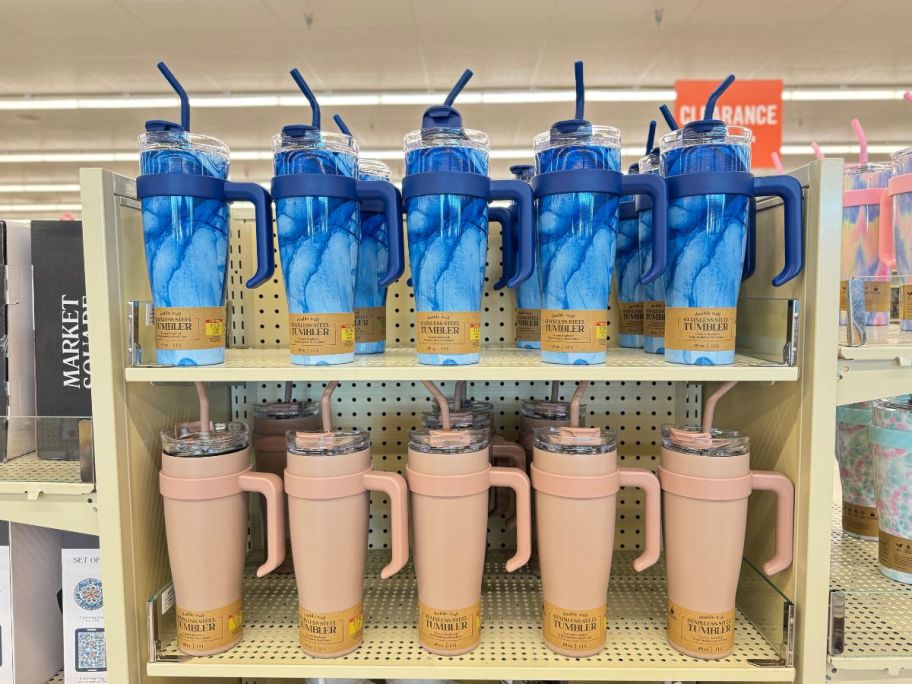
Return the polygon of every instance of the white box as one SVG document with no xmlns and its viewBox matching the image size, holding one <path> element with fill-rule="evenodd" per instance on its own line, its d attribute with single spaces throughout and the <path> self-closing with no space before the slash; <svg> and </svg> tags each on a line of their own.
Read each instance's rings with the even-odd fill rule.
<svg viewBox="0 0 912 684">
<path fill-rule="evenodd" d="M 62 566 L 64 665 L 64 681 L 68 684 L 102 684 L 107 682 L 105 644 L 103 596 L 100 574 L 100 555 L 97 548 L 63 548 L 61 552 Z"/>
</svg>

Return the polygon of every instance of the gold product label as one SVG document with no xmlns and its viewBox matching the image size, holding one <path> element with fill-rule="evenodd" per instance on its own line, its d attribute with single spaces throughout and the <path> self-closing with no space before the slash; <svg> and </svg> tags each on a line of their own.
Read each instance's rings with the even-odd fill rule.
<svg viewBox="0 0 912 684">
<path fill-rule="evenodd" d="M 385 342 L 386 336 L 386 307 L 366 307 L 356 308 L 354 312 L 355 330 L 355 339 L 358 343 L 381 342 Z"/>
<path fill-rule="evenodd" d="M 243 614 L 241 601 L 238 600 L 228 605 L 211 611 L 197 611 L 181 609 L 180 605 L 176 607 L 177 635 L 178 649 L 188 653 L 205 653 L 230 646 L 241 638 L 243 631 Z"/>
<path fill-rule="evenodd" d="M 350 353 L 354 352 L 355 333 L 354 312 L 334 313 L 307 314 L 289 313 L 290 353 L 294 355 L 325 355 Z"/>
<path fill-rule="evenodd" d="M 516 309 L 514 326 L 515 328 L 515 337 L 516 341 L 540 341 L 541 337 L 540 320 L 540 309 Z"/>
<path fill-rule="evenodd" d="M 682 307 L 666 307 L 665 336 L 666 346 L 672 349 L 690 351 L 733 351 L 735 346 L 736 308 Z"/>
<path fill-rule="evenodd" d="M 734 646 L 734 631 L 735 609 L 716 613 L 692 611 L 668 599 L 667 611 L 668 638 L 672 644 L 686 651 L 711 656 L 718 656 L 730 652 Z"/>
<path fill-rule="evenodd" d="M 225 307 L 159 307 L 154 310 L 156 348 L 163 350 L 194 350 L 219 348 L 224 346 L 225 326 Z"/>
<path fill-rule="evenodd" d="M 481 345 L 481 312 L 420 312 L 416 312 L 416 347 L 418 353 L 439 354 L 460 354 L 479 353 Z"/>
<path fill-rule="evenodd" d="M 563 310 L 541 309 L 541 342 L 543 351 L 560 352 L 604 352 L 607 348 L 608 326 L 608 309 L 584 310 Z"/>
<path fill-rule="evenodd" d="M 880 530 L 879 535 L 879 563 L 887 568 L 906 573 L 912 573 L 912 541 Z"/>
<path fill-rule="evenodd" d="M 861 536 L 874 537 L 878 537 L 878 517 L 876 507 L 869 507 L 843 502 L 842 513 L 842 525 L 844 531 Z"/>
<path fill-rule="evenodd" d="M 840 311 L 848 311 L 848 301 L 849 281 L 840 281 L 839 306 Z"/>
<path fill-rule="evenodd" d="M 577 610 L 560 608 L 545 601 L 543 605 L 543 636 L 545 641 L 556 648 L 567 651 L 591 652 L 601 648 L 606 638 L 606 605 L 587 610 Z"/>
<path fill-rule="evenodd" d="M 632 303 L 622 302 L 619 304 L 620 310 L 619 332 L 622 334 L 635 335 L 642 335 L 644 331 L 644 307 L 643 302 L 634 302 Z"/>
<path fill-rule="evenodd" d="M 436 651 L 447 651 L 460 652 L 473 647 L 480 640 L 480 601 L 466 608 L 453 610 L 445 609 L 435 609 L 427 606 L 419 601 L 419 640 L 423 645 Z"/>
<path fill-rule="evenodd" d="M 665 302 L 661 299 L 642 302 L 643 310 L 643 334 L 650 337 L 663 337 L 665 333 Z"/>
<path fill-rule="evenodd" d="M 330 655 L 349 651 L 360 644 L 363 638 L 363 603 L 359 602 L 354 606 L 345 610 L 334 612 L 320 612 L 310 611 L 299 605 L 299 638 L 301 646 L 309 653 L 324 655 Z"/>
<path fill-rule="evenodd" d="M 900 306 L 901 318 L 904 320 L 912 320 L 912 285 L 902 285 L 901 293 Z"/>
<path fill-rule="evenodd" d="M 891 307 L 891 286 L 889 282 L 869 281 L 864 281 L 864 303 L 866 312 L 879 312 L 890 311 Z"/>
</svg>

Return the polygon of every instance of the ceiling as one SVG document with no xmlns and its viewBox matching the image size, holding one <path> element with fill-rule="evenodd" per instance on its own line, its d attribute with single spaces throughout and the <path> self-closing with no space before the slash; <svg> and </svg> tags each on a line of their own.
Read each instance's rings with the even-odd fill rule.
<svg viewBox="0 0 912 684">
<path fill-rule="evenodd" d="M 574 59 L 584 59 L 588 88 L 670 88 L 681 78 L 782 78 L 786 87 L 912 88 L 912 52 L 908 47 L 908 0 L 865 2 L 854 0 L 766 0 L 762 3 L 727 0 L 468 0 L 448 3 L 401 0 L 4 0 L 0 14 L 0 98 L 88 96 L 163 95 L 171 92 L 154 65 L 163 58 L 192 95 L 297 93 L 287 71 L 297 65 L 317 94 L 390 91 L 447 91 L 466 66 L 476 72 L 466 91 L 571 89 Z M 177 117 L 177 107 L 152 109 L 0 110 L 0 152 L 135 152 L 144 119 Z M 912 106 L 902 101 L 858 102 L 785 102 L 784 144 L 846 144 L 853 141 L 849 119 L 860 117 L 872 144 L 912 145 Z M 309 121 L 309 111 L 290 107 L 195 108 L 192 129 L 223 139 L 233 150 L 270 152 L 272 136 L 285 124 Z M 493 149 L 529 149 L 532 136 L 573 113 L 571 103 L 466 105 L 460 107 L 466 126 L 488 132 Z M 366 150 L 399 150 L 404 132 L 419 127 L 424 105 L 374 105 L 326 108 L 324 122 L 338 110 Z M 0 163 L 0 185 L 76 184 L 80 165 L 102 165 L 134 176 L 136 161 L 113 163 Z M 625 146 L 643 146 L 648 120 L 657 116 L 656 102 L 589 103 L 586 118 L 621 128 Z M 0 193 L 0 204 L 79 204 L 76 190 Z M 272 164 L 266 160 L 232 161 L 232 178 L 268 181 Z M 524 159 L 492 159 L 491 175 L 505 177 L 508 166 Z M 786 156 L 786 166 L 796 166 L 812 158 L 808 156 Z M 57 215 L 60 211 L 31 209 L 33 215 Z M 401 162 L 390 161 L 395 176 L 401 175 Z"/>
</svg>

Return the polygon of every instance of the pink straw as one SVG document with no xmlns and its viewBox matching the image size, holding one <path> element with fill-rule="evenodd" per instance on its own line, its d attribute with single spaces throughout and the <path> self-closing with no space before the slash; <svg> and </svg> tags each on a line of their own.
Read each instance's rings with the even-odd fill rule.
<svg viewBox="0 0 912 684">
<path fill-rule="evenodd" d="M 208 396 L 203 382 L 198 381 L 194 383 L 199 397 L 200 413 L 200 434 L 208 435 L 210 428 L 210 408 Z"/>
<path fill-rule="evenodd" d="M 428 381 L 422 381 L 422 383 L 428 390 L 438 403 L 440 410 L 440 419 L 441 425 L 444 431 L 450 431 L 451 429 L 449 406 L 446 398 L 436 385 L 432 382 Z"/>
<path fill-rule="evenodd" d="M 703 411 L 702 432 L 708 435 L 711 435 L 715 407 L 719 399 L 731 390 L 737 383 L 735 380 L 721 384 L 716 390 L 707 400 Z"/>
<path fill-rule="evenodd" d="M 553 402 L 557 402 L 559 398 L 559 381 L 552 381 L 550 401 Z"/>
<path fill-rule="evenodd" d="M 904 97 L 907 101 L 912 102 L 912 91 L 907 91 L 904 93 Z"/>
<path fill-rule="evenodd" d="M 577 387 L 572 396 L 570 403 L 570 427 L 574 428 L 579 427 L 580 415 L 579 416 L 581 398 L 589 383 L 588 381 L 579 381 Z"/>
<path fill-rule="evenodd" d="M 327 385 L 321 398 L 321 413 L 323 429 L 327 433 L 332 432 L 332 423 L 330 411 L 330 400 L 332 394 L 338 385 L 338 381 L 330 381 Z"/>
<path fill-rule="evenodd" d="M 859 160 L 860 164 L 866 164 L 868 161 L 868 143 L 863 129 L 859 120 L 856 118 L 851 121 L 851 125 L 855 133 L 860 145 L 860 149 Z"/>
<path fill-rule="evenodd" d="M 453 408 L 455 411 L 460 411 L 466 395 L 466 381 L 458 381 L 455 383 L 454 396 L 453 400 L 454 404 Z"/>
<path fill-rule="evenodd" d="M 781 158 L 778 152 L 772 152 L 771 155 L 772 160 L 775 170 L 780 173 L 784 173 L 784 169 Z"/>
<path fill-rule="evenodd" d="M 820 147 L 816 142 L 811 142 L 811 146 L 814 152 L 816 159 L 821 160 L 825 159 L 825 156 Z"/>
</svg>

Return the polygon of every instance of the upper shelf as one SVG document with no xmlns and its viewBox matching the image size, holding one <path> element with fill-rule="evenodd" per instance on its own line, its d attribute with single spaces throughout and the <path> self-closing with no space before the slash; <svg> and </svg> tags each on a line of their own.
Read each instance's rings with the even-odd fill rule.
<svg viewBox="0 0 912 684">
<path fill-rule="evenodd" d="M 902 332 L 896 322 L 882 328 L 867 326 L 867 341 L 863 346 L 845 346 L 845 327 L 840 329 L 840 343 L 837 348 L 838 366 L 837 404 L 841 405 L 894 396 L 910 392 L 912 388 L 912 332 Z"/>
<path fill-rule="evenodd" d="M 538 351 L 504 347 L 483 347 L 480 364 L 459 366 L 434 366 L 417 364 L 414 348 L 391 348 L 382 354 L 358 356 L 353 363 L 333 366 L 298 366 L 291 364 L 287 349 L 227 349 L 225 363 L 217 366 L 137 367 L 124 369 L 127 382 L 207 381 L 211 382 L 302 381 L 340 380 L 344 381 L 467 380 L 471 381 L 502 380 L 540 381 L 544 380 L 643 381 L 796 381 L 799 368 L 773 364 L 762 359 L 741 355 L 730 366 L 690 366 L 666 363 L 661 355 L 648 354 L 638 349 L 613 348 L 609 350 L 606 365 L 568 366 L 542 363 Z"/>
</svg>

